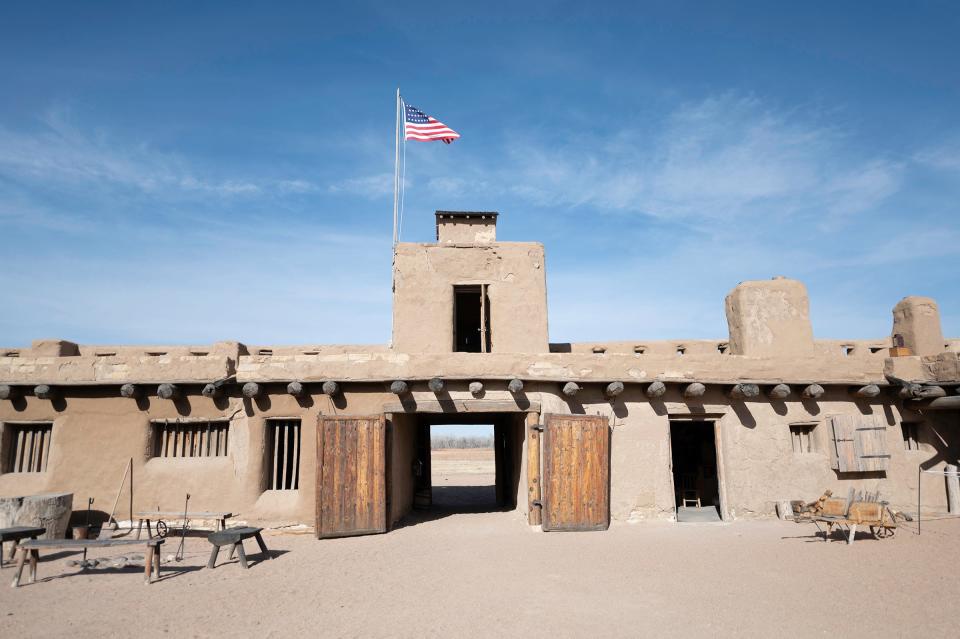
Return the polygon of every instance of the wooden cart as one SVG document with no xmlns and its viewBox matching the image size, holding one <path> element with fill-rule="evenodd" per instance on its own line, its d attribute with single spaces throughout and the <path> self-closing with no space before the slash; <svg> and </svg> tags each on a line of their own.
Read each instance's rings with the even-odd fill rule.
<svg viewBox="0 0 960 639">
<path fill-rule="evenodd" d="M 817 501 L 795 509 L 795 521 L 799 523 L 812 522 L 827 542 L 835 527 L 846 533 L 847 544 L 852 544 L 858 527 L 868 527 L 874 538 L 881 539 L 894 536 L 897 526 L 897 520 L 903 516 L 891 510 L 887 501 L 879 501 L 879 494 L 854 494 L 852 490 L 847 499 L 832 498 L 832 492 L 828 490 Z"/>
</svg>

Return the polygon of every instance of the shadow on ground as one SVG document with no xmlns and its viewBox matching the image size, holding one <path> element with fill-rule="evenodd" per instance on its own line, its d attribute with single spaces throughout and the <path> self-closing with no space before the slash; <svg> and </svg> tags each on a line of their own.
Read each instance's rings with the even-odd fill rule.
<svg viewBox="0 0 960 639">
<path fill-rule="evenodd" d="M 513 507 L 503 507 L 498 505 L 496 499 L 496 491 L 493 485 L 484 486 L 435 486 L 432 490 L 432 505 L 427 509 L 413 511 L 398 522 L 392 529 L 397 529 L 438 520 L 448 517 L 461 514 L 472 514 L 502 512 L 512 511 Z"/>
</svg>

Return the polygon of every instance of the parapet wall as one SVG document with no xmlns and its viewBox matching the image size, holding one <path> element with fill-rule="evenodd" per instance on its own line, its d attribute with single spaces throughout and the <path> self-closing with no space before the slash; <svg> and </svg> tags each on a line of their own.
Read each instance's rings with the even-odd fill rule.
<svg viewBox="0 0 960 639">
<path fill-rule="evenodd" d="M 231 378 L 238 382 L 320 381 L 375 382 L 443 377 L 453 379 L 517 379 L 584 382 L 650 382 L 654 380 L 723 383 L 752 382 L 758 383 L 887 384 L 887 376 L 915 382 L 960 381 L 957 359 L 960 341 L 943 339 L 935 302 L 927 298 L 905 298 L 894 310 L 893 332 L 910 345 L 894 350 L 891 338 L 864 340 L 813 340 L 806 289 L 800 282 L 783 278 L 739 284 L 725 299 L 730 334 L 729 339 L 547 343 L 542 245 L 494 243 L 462 252 L 458 246 L 400 244 L 396 252 L 395 346 L 308 345 L 304 346 L 248 346 L 235 342 L 176 347 L 88 346 L 60 340 L 39 340 L 28 349 L 0 349 L 0 382 L 8 384 L 50 384 L 205 383 Z M 490 297 L 495 303 L 493 353 L 451 353 L 450 302 L 446 297 L 430 306 L 425 300 L 448 295 L 454 283 L 490 282 Z"/>
</svg>

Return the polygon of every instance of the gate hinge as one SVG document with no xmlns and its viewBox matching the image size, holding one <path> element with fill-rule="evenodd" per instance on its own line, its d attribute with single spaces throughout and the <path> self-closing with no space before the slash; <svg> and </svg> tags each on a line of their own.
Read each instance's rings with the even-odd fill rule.
<svg viewBox="0 0 960 639">
<path fill-rule="evenodd" d="M 532 426 L 532 429 L 539 432 L 543 432 L 544 430 L 544 425 L 540 424 L 536 424 Z"/>
<path fill-rule="evenodd" d="M 542 502 L 539 500 L 535 500 L 531 501 L 531 506 L 542 508 L 543 506 Z"/>
</svg>

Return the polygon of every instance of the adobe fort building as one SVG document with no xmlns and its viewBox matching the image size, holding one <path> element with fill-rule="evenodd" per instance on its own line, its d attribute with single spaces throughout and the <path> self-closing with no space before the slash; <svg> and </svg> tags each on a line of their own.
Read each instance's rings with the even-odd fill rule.
<svg viewBox="0 0 960 639">
<path fill-rule="evenodd" d="M 826 487 L 845 495 L 849 487 L 880 492 L 895 508 L 916 511 L 918 468 L 942 469 L 960 453 L 960 340 L 943 338 L 934 300 L 908 296 L 894 307 L 891 335 L 873 340 L 817 340 L 812 333 L 804 284 L 784 278 L 739 283 L 725 299 L 729 336 L 722 339 L 559 344 L 548 342 L 545 248 L 537 242 L 498 242 L 495 213 L 437 212 L 437 242 L 397 244 L 394 259 L 393 337 L 391 346 L 314 345 L 277 347 L 224 342 L 203 346 L 154 347 L 90 346 L 59 340 L 35 341 L 30 348 L 0 348 L 1 496 L 67 491 L 76 494 L 75 510 L 91 495 L 98 505 L 113 502 L 122 465 L 133 458 L 134 510 L 177 509 L 189 491 L 191 509 L 232 510 L 251 523 L 316 525 L 319 537 L 387 531 L 417 504 L 430 504 L 429 425 L 467 423 L 495 425 L 497 499 L 504 508 L 547 530 L 602 529 L 612 520 L 672 519 L 682 505 L 715 510 L 723 520 L 774 516 L 778 501 L 816 498 Z M 923 510 L 945 512 L 951 487 L 939 475 L 923 475 Z"/>
</svg>

